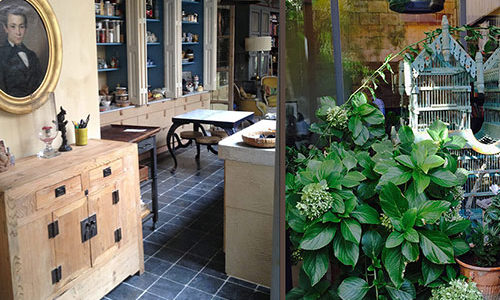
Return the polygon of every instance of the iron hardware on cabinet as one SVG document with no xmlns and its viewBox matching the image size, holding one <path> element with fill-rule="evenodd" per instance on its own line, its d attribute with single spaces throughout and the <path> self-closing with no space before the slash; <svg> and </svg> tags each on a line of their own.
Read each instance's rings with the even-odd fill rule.
<svg viewBox="0 0 500 300">
<path fill-rule="evenodd" d="M 58 220 L 57 220 L 49 224 L 48 225 L 48 233 L 49 239 L 53 238 L 59 234 L 59 231 Z"/>
<path fill-rule="evenodd" d="M 112 203 L 113 205 L 118 203 L 119 201 L 119 190 L 116 190 L 112 192 Z"/>
<path fill-rule="evenodd" d="M 62 276 L 62 268 L 63 267 L 59 266 L 58 267 L 52 270 L 51 272 L 52 284 L 55 284 L 61 280 Z"/>
<path fill-rule="evenodd" d="M 103 177 L 107 177 L 111 175 L 112 173 L 111 167 L 106 167 L 108 168 L 103 169 Z"/>
<path fill-rule="evenodd" d="M 66 194 L 66 192 L 65 185 L 63 185 L 55 189 L 55 196 L 56 198 L 62 196 Z"/>
<path fill-rule="evenodd" d="M 97 223 L 96 216 L 95 214 L 81 221 L 81 233 L 82 243 L 86 242 L 88 240 L 97 235 Z"/>
<path fill-rule="evenodd" d="M 119 228 L 114 231 L 115 241 L 116 243 L 121 241 L 122 237 L 122 233 L 121 228 Z"/>
</svg>

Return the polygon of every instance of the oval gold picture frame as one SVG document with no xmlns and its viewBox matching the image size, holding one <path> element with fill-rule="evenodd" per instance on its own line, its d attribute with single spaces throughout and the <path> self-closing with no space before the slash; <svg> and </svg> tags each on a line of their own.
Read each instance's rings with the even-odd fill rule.
<svg viewBox="0 0 500 300">
<path fill-rule="evenodd" d="M 54 91 L 60 76 L 62 61 L 62 43 L 60 29 L 54 13 L 48 2 L 44 0 L 23 0 L 34 8 L 40 17 L 45 27 L 49 48 L 49 55 L 47 67 L 43 81 L 37 89 L 30 95 L 23 97 L 13 97 L 0 89 L 0 109 L 16 114 L 26 114 L 35 110 L 41 106 L 47 101 L 49 94 Z"/>
</svg>

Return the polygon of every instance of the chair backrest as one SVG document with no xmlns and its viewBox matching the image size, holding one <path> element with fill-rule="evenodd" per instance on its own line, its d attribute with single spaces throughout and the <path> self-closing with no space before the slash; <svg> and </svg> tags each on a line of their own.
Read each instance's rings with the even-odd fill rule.
<svg viewBox="0 0 500 300">
<path fill-rule="evenodd" d="M 238 106 L 240 105 L 242 97 L 240 91 L 240 90 L 236 83 L 233 83 L 234 97 L 234 103 Z"/>
<path fill-rule="evenodd" d="M 274 76 L 263 76 L 261 80 L 261 85 L 263 86 L 267 86 L 271 88 L 277 88 L 278 86 L 278 77 Z"/>
</svg>

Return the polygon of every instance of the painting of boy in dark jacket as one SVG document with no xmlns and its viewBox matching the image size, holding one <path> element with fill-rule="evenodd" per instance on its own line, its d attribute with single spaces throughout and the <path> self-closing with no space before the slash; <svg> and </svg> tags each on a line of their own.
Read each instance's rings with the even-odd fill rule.
<svg viewBox="0 0 500 300">
<path fill-rule="evenodd" d="M 28 31 L 29 17 L 33 16 L 33 12 L 28 12 L 28 7 L 34 10 L 31 6 L 27 5 L 20 6 L 20 5 L 11 4 L 0 8 L 1 13 L 0 18 L 2 30 L 5 34 L 6 38 L 0 42 L 0 89 L 7 94 L 13 97 L 23 97 L 28 96 L 36 91 L 42 82 L 47 68 L 41 66 L 40 61 L 36 53 L 28 48 L 24 43 L 25 35 Z M 21 1 L 4 1 L 13 3 Z"/>
</svg>

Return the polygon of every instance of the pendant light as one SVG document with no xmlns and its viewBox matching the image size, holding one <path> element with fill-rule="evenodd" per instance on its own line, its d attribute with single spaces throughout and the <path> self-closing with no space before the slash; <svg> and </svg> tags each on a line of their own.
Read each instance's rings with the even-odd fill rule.
<svg viewBox="0 0 500 300">
<path fill-rule="evenodd" d="M 390 9 L 397 12 L 401 13 L 412 14 L 419 14 L 434 13 L 443 10 L 445 0 L 388 0 Z"/>
</svg>

